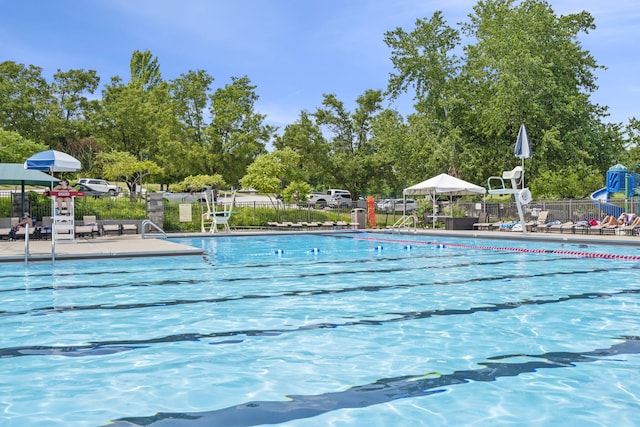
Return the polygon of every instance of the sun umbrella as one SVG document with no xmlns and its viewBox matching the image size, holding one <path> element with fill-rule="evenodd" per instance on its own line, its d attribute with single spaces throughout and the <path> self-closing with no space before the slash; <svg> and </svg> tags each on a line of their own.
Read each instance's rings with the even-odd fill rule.
<svg viewBox="0 0 640 427">
<path fill-rule="evenodd" d="M 54 150 L 49 150 L 37 153 L 27 159 L 24 164 L 24 168 L 34 170 L 47 171 L 51 173 L 56 172 L 78 171 L 82 168 L 80 161 L 70 155 Z M 52 175 L 51 185 L 50 189 L 53 189 L 53 177 Z"/>
<path fill-rule="evenodd" d="M 524 188 L 524 158 L 531 158 L 532 156 L 530 145 L 526 129 L 524 123 L 520 127 L 516 143 L 514 152 L 515 156 L 522 160 L 522 169 L 523 167 L 522 184 Z"/>
<path fill-rule="evenodd" d="M 44 171 L 55 172 L 77 171 L 81 169 L 81 165 L 80 161 L 69 155 L 55 150 L 49 150 L 47 151 L 39 152 L 27 159 L 24 165 L 25 169 L 32 169 Z"/>
</svg>

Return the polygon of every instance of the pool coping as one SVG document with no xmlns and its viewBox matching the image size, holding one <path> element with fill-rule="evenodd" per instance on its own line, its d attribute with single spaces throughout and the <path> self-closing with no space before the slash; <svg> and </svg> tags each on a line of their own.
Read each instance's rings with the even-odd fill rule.
<svg viewBox="0 0 640 427">
<path fill-rule="evenodd" d="M 100 259 L 121 258 L 175 256 L 202 256 L 205 250 L 173 241 L 176 239 L 204 237 L 209 238 L 244 236 L 326 234 L 360 233 L 364 232 L 386 236 L 393 235 L 413 235 L 498 240 L 527 241 L 600 245 L 640 246 L 640 237 L 636 236 L 559 234 L 561 233 L 479 231 L 475 230 L 441 230 L 421 229 L 400 231 L 385 229 L 352 230 L 344 229 L 300 231 L 301 230 L 237 230 L 227 233 L 167 233 L 168 239 L 156 238 L 144 238 L 140 235 L 103 236 L 103 237 L 77 239 L 73 242 L 57 242 L 54 260 Z M 29 256 L 25 261 L 25 241 L 20 240 L 0 242 L 0 263 L 34 261 L 52 261 L 52 241 L 29 240 Z"/>
</svg>

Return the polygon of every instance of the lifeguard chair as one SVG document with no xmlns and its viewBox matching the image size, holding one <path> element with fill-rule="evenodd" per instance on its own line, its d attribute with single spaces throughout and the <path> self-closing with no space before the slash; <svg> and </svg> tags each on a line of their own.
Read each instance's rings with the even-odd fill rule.
<svg viewBox="0 0 640 427">
<path fill-rule="evenodd" d="M 218 226 L 222 226 L 225 232 L 230 232 L 230 228 L 228 222 L 231 216 L 235 202 L 236 193 L 235 190 L 232 192 L 231 203 L 221 203 L 222 210 L 217 210 L 217 199 L 215 196 L 215 190 L 211 190 L 207 191 L 204 191 L 205 200 L 207 207 L 207 211 L 202 214 L 201 226 L 201 230 L 203 233 L 207 232 L 211 234 L 218 232 Z M 227 199 L 226 192 L 224 198 Z"/>
<path fill-rule="evenodd" d="M 52 217 L 51 232 L 52 242 L 60 241 L 71 242 L 75 242 L 74 200 L 75 202 L 75 197 L 84 196 L 84 192 L 76 191 L 69 188 L 64 190 L 52 190 L 47 193 L 51 198 L 51 207 Z M 60 213 L 57 208 L 57 197 L 69 198 L 70 202 L 63 201 L 63 208 Z"/>
<path fill-rule="evenodd" d="M 520 165 L 509 171 L 504 171 L 501 177 L 497 176 L 493 176 L 488 179 L 488 190 L 489 194 L 506 194 L 513 195 L 515 200 L 522 230 L 522 232 L 526 232 L 526 225 L 522 208 L 522 206 L 531 203 L 532 197 L 530 190 L 527 188 L 519 188 L 522 182 L 524 171 Z M 491 182 L 499 181 L 500 185 L 496 188 L 492 188 Z M 511 185 L 511 189 L 505 186 L 505 181 L 510 181 Z"/>
</svg>

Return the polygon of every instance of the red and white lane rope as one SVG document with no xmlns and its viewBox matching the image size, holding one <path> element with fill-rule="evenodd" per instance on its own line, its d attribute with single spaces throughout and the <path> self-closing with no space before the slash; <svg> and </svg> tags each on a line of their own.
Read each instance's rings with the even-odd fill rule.
<svg viewBox="0 0 640 427">
<path fill-rule="evenodd" d="M 400 239 L 379 238 L 367 237 L 354 237 L 354 239 L 381 242 L 406 243 L 416 245 L 435 245 L 439 247 L 456 247 L 470 249 L 519 252 L 528 253 L 542 253 L 562 255 L 570 255 L 579 257 L 623 260 L 634 261 L 640 261 L 640 255 L 627 255 L 603 253 L 596 253 L 581 251 L 560 250 L 542 249 L 533 249 L 514 247 L 504 247 L 484 245 L 471 245 L 456 243 L 447 243 L 431 241 L 420 241 Z"/>
</svg>

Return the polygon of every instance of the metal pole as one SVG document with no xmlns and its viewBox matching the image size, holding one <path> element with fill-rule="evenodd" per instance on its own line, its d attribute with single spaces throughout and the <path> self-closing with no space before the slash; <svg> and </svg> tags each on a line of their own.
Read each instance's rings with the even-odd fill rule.
<svg viewBox="0 0 640 427">
<path fill-rule="evenodd" d="M 25 224 L 25 256 L 24 254 L 25 265 L 28 264 L 29 244 L 29 223 Z"/>
</svg>

